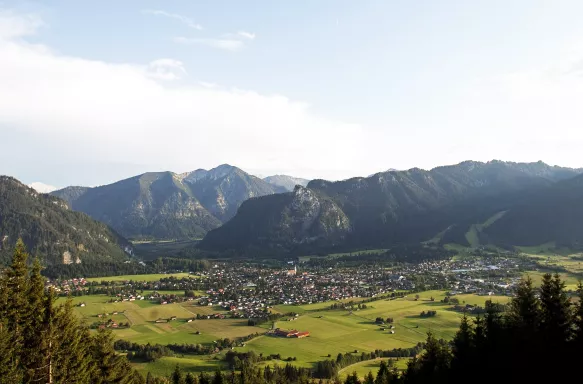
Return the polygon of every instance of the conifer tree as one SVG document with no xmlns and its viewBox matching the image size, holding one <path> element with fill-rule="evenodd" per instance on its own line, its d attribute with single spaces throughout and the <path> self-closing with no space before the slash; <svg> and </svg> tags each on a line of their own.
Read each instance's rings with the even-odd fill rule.
<svg viewBox="0 0 583 384">
<path fill-rule="evenodd" d="M 365 384 L 375 384 L 374 377 L 371 371 L 369 371 L 365 378 L 364 383 Z"/>
<path fill-rule="evenodd" d="M 20 374 L 17 368 L 15 351 L 12 347 L 12 339 L 8 329 L 5 323 L 0 323 L 0 384 L 11 384 L 20 382 L 21 379 Z"/>
<path fill-rule="evenodd" d="M 172 384 L 184 384 L 182 372 L 179 365 L 177 363 L 174 370 L 174 371 L 171 376 L 171 378 Z"/>
<path fill-rule="evenodd" d="M 452 360 L 452 369 L 461 377 L 472 370 L 473 354 L 474 347 L 473 340 L 474 337 L 473 330 L 465 313 L 461 321 L 460 327 L 454 338 L 452 351 L 453 355 Z"/>
<path fill-rule="evenodd" d="M 559 275 L 555 274 L 552 278 L 550 274 L 544 274 L 543 281 L 540 291 L 541 311 L 541 330 L 545 333 L 544 337 L 548 348 L 554 349 L 563 347 L 572 336 L 572 329 L 571 325 L 572 319 L 572 310 L 570 300 L 565 290 L 565 283 L 561 281 Z"/>
<path fill-rule="evenodd" d="M 188 373 L 185 378 L 185 384 L 197 384 L 197 382 L 196 378 L 192 373 Z"/>
<path fill-rule="evenodd" d="M 121 384 L 132 383 L 133 379 L 131 374 L 132 372 L 131 366 L 125 357 L 117 355 L 113 347 L 113 338 L 110 331 L 103 329 L 99 329 L 96 334 L 92 337 L 92 347 L 91 351 L 96 370 L 92 378 L 92 383 L 99 384 L 104 384 L 117 383 Z"/>
<path fill-rule="evenodd" d="M 218 368 L 215 372 L 213 379 L 212 384 L 223 384 L 224 382 L 223 376 L 220 370 Z"/>
<path fill-rule="evenodd" d="M 58 352 L 55 357 L 54 372 L 55 382 L 88 382 L 93 375 L 96 374 L 96 366 L 92 362 L 90 346 L 86 341 L 92 339 L 87 327 L 79 325 L 73 310 L 72 300 L 69 298 L 62 307 L 57 315 L 56 322 L 56 329 L 58 329 Z"/>
</svg>

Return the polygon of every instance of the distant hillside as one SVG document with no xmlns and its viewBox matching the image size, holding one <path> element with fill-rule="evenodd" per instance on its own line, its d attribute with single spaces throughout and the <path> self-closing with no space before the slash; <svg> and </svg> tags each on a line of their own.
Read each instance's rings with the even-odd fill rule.
<svg viewBox="0 0 583 384">
<path fill-rule="evenodd" d="M 333 244 L 337 242 L 342 242 L 351 229 L 350 221 L 338 206 L 329 198 L 307 188 L 297 186 L 293 192 L 267 196 L 250 199 L 243 203 L 235 217 L 221 227 L 208 233 L 202 242 L 201 247 L 212 250 L 237 249 L 255 248 L 259 249 L 288 250 L 306 245 L 323 244 Z"/>
<path fill-rule="evenodd" d="M 312 180 L 306 188 L 320 198 L 330 202 L 338 211 L 339 217 L 345 217 L 350 224 L 350 231 L 345 232 L 342 241 L 345 245 L 354 247 L 387 245 L 402 242 L 417 242 L 426 240 L 452 227 L 465 228 L 464 234 L 471 224 L 486 221 L 489 217 L 514 205 L 526 194 L 549 187 L 558 181 L 578 175 L 578 170 L 549 166 L 541 162 L 524 164 L 495 161 L 484 163 L 468 161 L 453 166 L 439 167 L 429 171 L 418 169 L 382 172 L 367 178 L 356 178 L 335 182 Z M 254 211 L 262 211 L 261 215 L 272 219 L 259 225 L 258 218 L 247 211 L 241 210 L 232 221 L 243 231 L 246 223 L 253 228 L 251 232 L 247 231 L 245 236 L 255 236 L 245 241 L 250 244 L 268 243 L 296 244 L 310 242 L 310 234 L 293 232 L 293 237 L 287 229 L 293 222 L 287 213 L 286 204 L 278 205 L 266 197 L 253 200 Z M 212 232 L 201 244 L 202 248 L 227 249 L 238 243 L 231 240 L 239 234 L 232 226 L 224 226 Z M 320 234 L 318 243 L 338 243 L 338 238 L 328 238 L 326 234 Z M 341 231 L 344 227 L 344 220 L 331 223 L 332 228 Z M 293 216 L 296 221 L 309 221 L 308 216 L 302 217 L 302 211 Z"/>
<path fill-rule="evenodd" d="M 554 242 L 558 247 L 562 246 L 579 249 L 583 249 L 583 175 L 571 179 L 559 182 L 554 185 L 539 191 L 512 207 L 501 217 L 482 231 L 481 243 L 508 244 L 522 246 L 535 246 L 547 243 Z"/>
<path fill-rule="evenodd" d="M 39 193 L 13 178 L 5 176 L 0 176 L 0 259 L 5 261 L 11 255 L 11 250 L 19 236 L 23 239 L 31 254 L 39 256 L 46 264 L 52 264 L 112 260 L 124 260 L 127 256 L 122 248 L 129 247 L 128 242 L 105 225 L 94 220 L 85 214 L 69 210 L 66 203 L 59 198 Z"/>
<path fill-rule="evenodd" d="M 78 187 L 70 187 L 50 193 L 67 201 L 72 209 L 86 213 L 96 219 L 109 225 L 126 237 L 134 239 L 182 239 L 201 238 L 210 230 L 217 227 L 234 216 L 241 203 L 251 197 L 262 196 L 279 192 L 275 187 L 260 179 L 230 165 L 222 165 L 210 170 L 200 169 L 189 173 L 177 174 L 170 172 L 157 172 L 147 173 L 107 185 L 94 188 Z"/>
<path fill-rule="evenodd" d="M 218 219 L 222 222 L 226 222 L 234 216 L 242 202 L 250 198 L 273 194 L 282 191 L 274 186 L 254 176 L 250 175 L 236 167 L 228 165 L 222 165 L 208 171 L 201 170 L 185 175 L 184 180 L 185 184 L 189 185 L 192 192 L 206 209 Z"/>
<path fill-rule="evenodd" d="M 293 191 L 297 184 L 298 185 L 306 187 L 309 182 L 309 180 L 294 177 L 285 175 L 276 175 L 272 176 L 266 177 L 263 180 L 270 184 L 280 188 L 285 191 L 289 192 Z"/>
<path fill-rule="evenodd" d="M 152 172 L 124 180 L 108 185 L 92 188 L 71 187 L 51 193 L 68 201 L 72 209 L 89 214 L 93 218 L 109 225 L 126 237 L 139 239 L 158 238 L 189 238 L 202 237 L 207 231 L 220 225 L 220 221 L 204 208 L 189 188 L 181 179 L 171 172 Z"/>
</svg>

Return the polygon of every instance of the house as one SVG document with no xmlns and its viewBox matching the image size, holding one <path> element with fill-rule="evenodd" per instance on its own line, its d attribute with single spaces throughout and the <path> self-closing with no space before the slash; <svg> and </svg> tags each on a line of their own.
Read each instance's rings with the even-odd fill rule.
<svg viewBox="0 0 583 384">
<path fill-rule="evenodd" d="M 177 317 L 175 316 L 173 316 L 169 319 L 172 321 L 177 319 Z"/>
<path fill-rule="evenodd" d="M 165 319 L 159 319 L 154 322 L 159 323 L 166 323 L 169 321 Z"/>
<path fill-rule="evenodd" d="M 293 337 L 297 337 L 297 336 L 300 332 L 297 330 L 283 330 L 278 328 L 274 330 L 274 335 L 280 337 L 284 337 L 288 338 Z"/>
</svg>

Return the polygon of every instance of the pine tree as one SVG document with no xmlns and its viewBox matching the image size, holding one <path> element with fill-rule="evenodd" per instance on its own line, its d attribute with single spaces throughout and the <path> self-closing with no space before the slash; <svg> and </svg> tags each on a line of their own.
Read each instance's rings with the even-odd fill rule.
<svg viewBox="0 0 583 384">
<path fill-rule="evenodd" d="M 508 316 L 509 323 L 514 329 L 518 329 L 523 337 L 533 337 L 537 330 L 539 323 L 539 312 L 540 302 L 536 297 L 531 277 L 527 277 L 526 279 L 522 279 L 517 286 L 516 297 L 511 301 Z"/>
<path fill-rule="evenodd" d="M 575 308 L 574 321 L 574 333 L 575 331 L 574 340 L 574 344 L 579 351 L 583 351 L 583 284 L 581 281 L 578 283 L 577 294 L 578 298 L 578 302 Z"/>
<path fill-rule="evenodd" d="M 472 368 L 474 345 L 473 341 L 474 337 L 473 330 L 465 313 L 461 321 L 460 327 L 453 340 L 453 346 L 452 351 L 453 355 L 452 360 L 452 369 L 456 377 L 462 378 L 469 372 L 471 372 Z"/>
<path fill-rule="evenodd" d="M 192 373 L 188 373 L 185 378 L 185 384 L 197 384 L 197 382 L 196 378 Z"/>
<path fill-rule="evenodd" d="M 360 380 L 355 370 L 351 375 L 348 375 L 345 381 L 345 384 L 361 384 Z"/>
<path fill-rule="evenodd" d="M 375 384 L 374 377 L 371 371 L 369 371 L 365 378 L 364 384 Z"/>
<path fill-rule="evenodd" d="M 556 273 L 552 278 L 550 274 L 545 274 L 543 278 L 543 283 L 540 290 L 541 312 L 541 328 L 544 333 L 544 338 L 548 348 L 552 350 L 556 350 L 556 348 L 562 348 L 572 336 L 572 329 L 571 325 L 572 319 L 572 310 L 570 300 L 565 290 L 565 284 Z"/>
<path fill-rule="evenodd" d="M 58 351 L 55 356 L 54 361 L 54 375 L 56 383 L 67 382 L 88 382 L 93 375 L 97 374 L 95 365 L 92 360 L 90 345 L 86 340 L 91 340 L 91 336 L 87 327 L 80 325 L 73 310 L 72 300 L 69 298 L 62 307 L 58 313 L 55 321 L 58 332 Z"/>
<path fill-rule="evenodd" d="M 52 329 L 53 325 L 54 310 L 53 306 L 55 297 L 51 294 L 51 302 L 46 302 L 47 296 L 45 292 L 44 280 L 41 274 L 41 266 L 39 260 L 35 258 L 29 280 L 27 293 L 28 301 L 27 306 L 22 310 L 23 315 L 27 318 L 25 331 L 23 335 L 23 348 L 21 354 L 21 358 L 24 371 L 24 382 L 42 382 L 53 383 L 50 371 L 49 356 L 53 353 L 52 346 L 49 340 L 53 335 Z"/>
<path fill-rule="evenodd" d="M 28 269 L 27 264 L 28 256 L 23 242 L 20 238 L 16 244 L 11 264 L 5 271 L 5 286 L 8 296 L 4 314 L 7 321 L 7 326 L 11 335 L 11 344 L 13 347 L 15 356 L 20 356 L 22 351 L 24 339 L 24 334 L 29 325 L 29 320 L 26 315 L 28 304 L 27 296 L 28 290 Z"/>
<path fill-rule="evenodd" d="M 212 382 L 212 384 L 222 384 L 224 383 L 223 376 L 220 370 L 218 368 L 215 372 Z"/>
<path fill-rule="evenodd" d="M 113 347 L 113 338 L 109 330 L 99 329 L 96 334 L 92 337 L 92 346 L 91 351 L 95 366 L 96 371 L 92 376 L 91 381 L 95 384 L 104 384 L 117 383 L 121 384 L 132 383 L 133 379 L 131 375 L 132 369 L 125 357 L 117 355 Z"/>
<path fill-rule="evenodd" d="M 17 368 L 15 351 L 14 350 L 11 343 L 11 335 L 5 323 L 0 323 L 0 384 L 8 384 L 19 383 L 21 379 L 20 374 Z"/>
</svg>

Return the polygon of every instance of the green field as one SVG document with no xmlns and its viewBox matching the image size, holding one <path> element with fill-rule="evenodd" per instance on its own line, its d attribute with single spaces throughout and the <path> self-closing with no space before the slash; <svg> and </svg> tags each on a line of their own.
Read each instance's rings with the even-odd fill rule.
<svg viewBox="0 0 583 384">
<path fill-rule="evenodd" d="M 400 359 L 392 358 L 377 358 L 377 359 L 365 361 L 355 364 L 349 366 L 339 371 L 339 377 L 341 381 L 344 381 L 348 375 L 350 375 L 354 372 L 356 372 L 359 378 L 364 379 L 366 375 L 371 371 L 375 377 L 379 369 L 381 362 L 384 361 L 392 360 L 396 368 L 402 371 L 407 369 L 407 365 L 410 359 L 406 358 L 398 358 Z"/>
<path fill-rule="evenodd" d="M 137 281 L 145 281 L 143 282 L 157 281 L 163 278 L 175 277 L 176 278 L 186 278 L 184 277 L 198 278 L 198 276 L 187 274 L 189 273 L 175 273 L 173 274 L 155 274 L 133 275 L 127 275 L 104 277 L 94 278 L 90 278 L 86 279 L 87 281 L 94 282 L 108 281 L 121 282 L 130 281 L 128 280 Z"/>
<path fill-rule="evenodd" d="M 461 314 L 450 310 L 450 306 L 438 302 L 444 298 L 444 293 L 439 291 L 420 292 L 420 301 L 414 301 L 413 295 L 402 299 L 376 301 L 367 304 L 368 308 L 350 313 L 344 310 L 309 312 L 322 308 L 322 303 L 302 306 L 276 306 L 277 311 L 304 313 L 294 322 L 281 321 L 276 323 L 276 327 L 311 332 L 311 336 L 303 339 L 287 339 L 262 336 L 251 341 L 243 348 L 236 348 L 241 351 L 254 351 L 265 355 L 281 353 L 283 357 L 297 357 L 296 365 L 310 367 L 316 362 L 325 359 L 328 354 L 335 356 L 339 353 L 344 353 L 356 350 L 368 352 L 378 349 L 387 349 L 411 347 L 424 340 L 429 330 L 437 336 L 448 339 L 452 338 L 459 326 Z M 488 299 L 506 303 L 509 297 L 493 297 L 470 295 L 459 295 L 459 300 L 471 304 L 483 304 Z M 374 323 L 377 316 L 394 318 L 395 334 L 391 334 L 387 331 L 381 331 L 379 326 Z M 430 318 L 419 318 L 420 311 L 437 310 L 437 316 Z M 428 301 L 432 295 L 437 302 Z"/>
<path fill-rule="evenodd" d="M 425 340 L 427 332 L 431 331 L 439 338 L 451 339 L 459 327 L 461 314 L 450 310 L 451 306 L 438 302 L 446 296 L 442 291 L 421 292 L 419 301 L 414 301 L 414 295 L 399 299 L 383 299 L 366 304 L 368 309 L 351 312 L 344 310 L 323 310 L 332 303 L 321 303 L 299 306 L 286 305 L 276 306 L 276 311 L 301 313 L 294 322 L 278 321 L 275 326 L 285 329 L 294 329 L 311 332 L 310 337 L 301 339 L 287 339 L 268 336 L 260 336 L 246 343 L 245 347 L 236 347 L 237 352 L 254 351 L 258 354 L 281 354 L 283 358 L 296 357 L 295 366 L 312 367 L 318 361 L 326 359 L 328 354 L 333 356 L 352 351 L 369 352 L 380 349 L 407 348 Z M 185 322 L 198 314 L 205 315 L 222 312 L 220 308 L 200 306 L 191 302 L 176 304 L 161 305 L 144 301 L 108 303 L 109 297 L 101 295 L 74 297 L 75 311 L 90 324 L 98 320 L 97 314 L 109 313 L 118 312 L 113 320 L 125 322 L 124 318 L 132 324 L 131 328 L 113 330 L 113 335 L 117 338 L 139 343 L 164 344 L 176 343 L 209 344 L 220 338 L 235 338 L 266 331 L 265 327 L 249 327 L 246 319 L 225 319 L 195 320 L 190 323 Z M 135 364 L 138 369 L 151 371 L 156 374 L 165 375 L 170 374 L 177 363 L 188 373 L 223 368 L 224 363 L 211 356 L 186 356 L 182 357 L 166 357 L 149 364 Z M 460 302 L 483 305 L 486 300 L 507 302 L 509 297 L 458 295 Z M 394 317 L 395 335 L 383 330 L 374 323 L 377 317 Z M 420 318 L 420 311 L 437 310 L 437 316 L 429 318 Z M 176 316 L 177 320 L 166 323 L 155 323 L 156 319 Z M 364 364 L 356 369 L 368 372 L 372 366 Z M 435 302 L 430 302 L 429 297 L 435 297 Z M 286 363 L 273 361 L 269 364 L 278 363 L 282 365 Z M 85 307 L 79 307 L 78 303 L 85 303 Z"/>
</svg>

